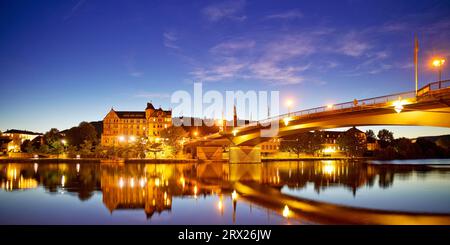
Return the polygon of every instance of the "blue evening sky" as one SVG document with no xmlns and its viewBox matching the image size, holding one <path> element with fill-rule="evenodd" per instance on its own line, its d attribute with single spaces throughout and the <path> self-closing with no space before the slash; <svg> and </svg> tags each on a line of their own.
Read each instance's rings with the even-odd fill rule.
<svg viewBox="0 0 450 245">
<path fill-rule="evenodd" d="M 155 105 L 170 109 L 170 95 L 177 90 L 192 90 L 194 81 L 203 81 L 204 90 L 279 90 L 282 98 L 295 97 L 294 109 L 305 109 L 322 105 L 413 90 L 413 36 L 418 33 L 420 48 L 420 85 L 437 80 L 437 72 L 430 67 L 430 59 L 437 54 L 450 59 L 450 2 L 433 0 L 419 1 L 369 1 L 365 0 L 329 1 L 267 1 L 263 0 L 201 1 L 75 0 L 69 1 L 49 0 L 1 0 L 0 5 L 0 131 L 15 128 L 44 132 L 53 127 L 65 129 L 84 121 L 102 120 L 112 106 L 118 110 L 144 110 L 146 102 L 151 100 Z M 394 127 L 395 136 L 429 135 L 450 133 L 449 129 L 423 127 Z M 450 69 L 447 65 L 443 71 L 443 78 L 450 78 Z"/>
</svg>

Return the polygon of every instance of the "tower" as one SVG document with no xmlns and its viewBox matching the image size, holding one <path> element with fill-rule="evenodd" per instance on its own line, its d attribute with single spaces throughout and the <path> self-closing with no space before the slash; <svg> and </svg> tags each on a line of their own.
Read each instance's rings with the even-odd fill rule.
<svg viewBox="0 0 450 245">
<path fill-rule="evenodd" d="M 234 108 L 233 123 L 233 127 L 237 127 L 237 121 L 238 123 L 237 119 L 238 121 L 237 116 L 236 107 L 234 104 Z"/>
</svg>

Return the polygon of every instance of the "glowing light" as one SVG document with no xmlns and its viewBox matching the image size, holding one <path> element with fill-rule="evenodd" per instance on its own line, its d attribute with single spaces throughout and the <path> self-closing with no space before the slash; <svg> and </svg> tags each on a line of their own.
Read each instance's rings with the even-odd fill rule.
<svg viewBox="0 0 450 245">
<path fill-rule="evenodd" d="M 38 163 L 34 163 L 34 172 L 37 173 L 38 169 Z"/>
<path fill-rule="evenodd" d="M 234 137 L 235 136 L 236 136 L 238 132 L 238 130 L 237 129 L 233 129 L 232 133 Z"/>
<path fill-rule="evenodd" d="M 231 193 L 232 199 L 232 200 L 236 200 L 238 196 L 237 192 L 235 191 L 237 190 L 233 190 L 232 195 Z"/>
<path fill-rule="evenodd" d="M 336 170 L 336 168 L 334 164 L 330 162 L 327 162 L 323 168 L 323 172 L 329 175 L 332 175 Z"/>
<path fill-rule="evenodd" d="M 64 139 L 62 139 L 61 142 L 63 145 L 66 145 L 67 141 Z"/>
<path fill-rule="evenodd" d="M 289 123 L 292 119 L 290 117 L 286 117 L 283 119 L 285 126 L 288 126 Z"/>
<path fill-rule="evenodd" d="M 155 186 L 158 186 L 156 187 L 160 186 L 160 180 L 161 179 L 157 178 L 155 180 Z"/>
<path fill-rule="evenodd" d="M 78 162 L 76 165 L 76 170 L 78 174 L 80 170 L 80 165 Z"/>
<path fill-rule="evenodd" d="M 194 194 L 195 198 L 197 198 L 198 188 L 196 184 L 194 187 Z"/>
<path fill-rule="evenodd" d="M 181 176 L 179 180 L 183 188 L 185 187 L 185 179 L 182 175 L 182 178 Z"/>
<path fill-rule="evenodd" d="M 394 108 L 394 110 L 398 113 L 400 113 L 404 108 L 403 106 L 406 102 L 402 100 L 401 100 L 400 96 L 398 100 L 393 102 Z"/>
<path fill-rule="evenodd" d="M 64 187 L 65 185 L 65 178 L 64 174 L 61 178 L 61 186 Z"/>
<path fill-rule="evenodd" d="M 140 185 L 142 189 L 145 185 L 145 181 L 142 177 L 140 180 Z"/>
<path fill-rule="evenodd" d="M 286 101 L 286 105 L 287 107 L 291 107 L 293 104 L 293 100 L 291 99 L 287 99 Z"/>
<path fill-rule="evenodd" d="M 289 207 L 286 205 L 285 205 L 282 213 L 283 217 L 287 217 L 285 218 L 289 217 L 290 213 Z"/>
<path fill-rule="evenodd" d="M 330 147 L 326 147 L 328 148 L 323 149 L 323 153 L 335 153 L 336 151 L 336 150 Z"/>
<path fill-rule="evenodd" d="M 130 136 L 129 138 L 130 142 L 134 142 L 136 139 L 136 137 L 134 136 Z"/>
<path fill-rule="evenodd" d="M 123 188 L 124 184 L 124 182 L 123 178 L 120 178 L 119 181 L 119 187 L 122 188 Z"/>
<path fill-rule="evenodd" d="M 168 199 L 167 198 L 167 192 L 164 192 L 164 200 Z"/>
<path fill-rule="evenodd" d="M 439 59 L 435 59 L 432 61 L 432 65 L 436 67 L 440 67 L 440 66 L 444 65 L 446 60 L 442 58 L 437 58 Z"/>
<path fill-rule="evenodd" d="M 39 157 L 40 156 L 36 154 L 32 157 L 35 159 L 38 159 Z"/>
<path fill-rule="evenodd" d="M 135 183 L 134 182 L 134 178 L 131 178 L 130 182 L 130 186 L 133 188 Z"/>
<path fill-rule="evenodd" d="M 124 142 L 125 141 L 125 137 L 121 135 L 121 136 L 118 137 L 118 138 L 120 142 Z"/>
<path fill-rule="evenodd" d="M 223 201 L 220 199 L 217 204 L 217 208 L 220 210 L 224 209 L 223 208 Z"/>
<path fill-rule="evenodd" d="M 198 135 L 198 131 L 194 131 L 193 134 L 196 138 Z"/>
<path fill-rule="evenodd" d="M 333 109 L 333 104 L 328 104 L 327 107 L 327 109 Z"/>
</svg>

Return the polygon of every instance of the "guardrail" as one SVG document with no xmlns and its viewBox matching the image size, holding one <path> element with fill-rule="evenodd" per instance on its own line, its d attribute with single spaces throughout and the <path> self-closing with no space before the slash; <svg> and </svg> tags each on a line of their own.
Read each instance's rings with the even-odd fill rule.
<svg viewBox="0 0 450 245">
<path fill-rule="evenodd" d="M 323 106 L 310 109 L 303 110 L 264 119 L 248 125 L 246 126 L 255 126 L 258 124 L 267 124 L 272 121 L 281 120 L 287 117 L 296 117 L 308 115 L 323 112 L 327 112 L 353 108 L 363 106 L 368 106 L 386 103 L 393 102 L 399 99 L 408 99 L 415 98 L 426 95 L 428 92 L 450 87 L 450 80 L 442 80 L 444 81 L 433 82 L 426 85 L 419 90 L 418 90 L 417 97 L 415 91 L 406 92 L 400 93 L 377 97 L 359 100 L 355 100 L 350 102 L 338 103 L 340 104 L 334 104 L 330 106 Z"/>
</svg>

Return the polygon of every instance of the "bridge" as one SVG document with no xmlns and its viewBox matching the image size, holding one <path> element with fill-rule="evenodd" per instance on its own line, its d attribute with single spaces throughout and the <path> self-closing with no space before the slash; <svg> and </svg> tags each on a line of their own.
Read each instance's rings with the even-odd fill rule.
<svg viewBox="0 0 450 245">
<path fill-rule="evenodd" d="M 210 159 L 217 160 L 221 158 L 224 146 L 229 147 L 229 156 L 230 162 L 260 162 L 260 149 L 258 145 L 275 137 L 283 137 L 309 131 L 343 127 L 360 126 L 396 125 L 403 126 L 425 126 L 450 127 L 450 80 L 428 83 L 417 91 L 413 91 L 359 100 L 298 111 L 269 118 L 242 126 L 229 131 L 216 133 L 188 143 L 184 147 L 195 148 L 200 159 Z M 271 125 L 278 124 L 278 129 L 272 137 L 264 137 L 261 131 L 270 129 Z"/>
</svg>

